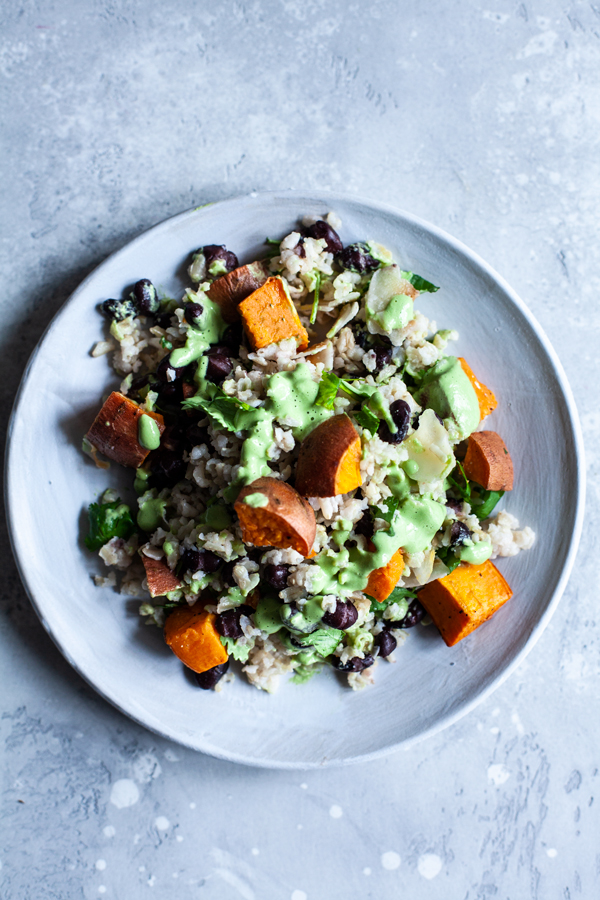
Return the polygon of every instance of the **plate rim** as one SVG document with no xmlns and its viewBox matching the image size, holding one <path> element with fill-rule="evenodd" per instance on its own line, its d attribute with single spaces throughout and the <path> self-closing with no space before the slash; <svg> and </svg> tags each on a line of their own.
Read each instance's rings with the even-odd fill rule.
<svg viewBox="0 0 600 900">
<path fill-rule="evenodd" d="M 5 511 L 10 544 L 20 578 L 33 607 L 44 628 L 65 659 L 93 690 L 121 713 L 151 732 L 193 750 L 225 761 L 259 768 L 287 770 L 306 770 L 365 763 L 414 746 L 449 727 L 471 712 L 505 682 L 535 646 L 553 615 L 564 592 L 575 561 L 583 526 L 586 490 L 585 450 L 577 406 L 562 363 L 539 322 L 510 284 L 486 261 L 464 243 L 436 225 L 392 204 L 368 199 L 348 192 L 291 189 L 287 190 L 254 191 L 189 208 L 164 219 L 139 234 L 111 253 L 90 271 L 56 312 L 40 337 L 26 364 L 12 407 L 7 432 L 4 472 Z M 191 740 L 150 725 L 134 712 L 126 709 L 120 700 L 107 694 L 89 677 L 62 644 L 37 601 L 17 545 L 15 522 L 18 514 L 13 499 L 11 464 L 12 454 L 12 435 L 20 410 L 21 399 L 37 357 L 51 331 L 57 327 L 62 316 L 100 271 L 147 237 L 151 233 L 168 229 L 171 222 L 201 215 L 204 210 L 262 198 L 303 199 L 307 202 L 321 202 L 332 207 L 337 202 L 352 202 L 377 213 L 384 213 L 398 218 L 429 233 L 474 263 L 500 287 L 532 328 L 550 363 L 563 395 L 575 453 L 576 497 L 572 529 L 564 566 L 548 603 L 523 646 L 509 663 L 474 697 L 466 701 L 455 710 L 444 714 L 433 724 L 418 734 L 370 752 L 348 757 L 307 762 L 249 758 L 241 753 L 227 751 L 209 745 L 200 747 Z"/>
</svg>

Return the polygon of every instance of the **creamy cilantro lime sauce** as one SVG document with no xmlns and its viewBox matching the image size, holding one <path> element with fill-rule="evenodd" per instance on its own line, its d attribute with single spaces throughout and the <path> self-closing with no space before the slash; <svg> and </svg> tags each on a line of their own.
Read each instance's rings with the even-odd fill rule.
<svg viewBox="0 0 600 900">
<path fill-rule="evenodd" d="M 414 306 L 412 298 L 404 294 L 399 293 L 392 296 L 389 300 L 387 305 L 383 310 L 371 314 L 370 319 L 378 324 L 384 331 L 388 332 L 397 329 L 401 329 L 406 327 L 414 316 Z M 367 306 L 367 315 L 369 316 L 370 309 Z"/>
<path fill-rule="evenodd" d="M 173 367 L 178 368 L 186 366 L 195 361 L 200 359 L 204 353 L 213 344 L 217 344 L 226 330 L 227 326 L 221 315 L 219 306 L 201 291 L 195 294 L 191 291 L 187 291 L 187 296 L 190 301 L 199 303 L 202 307 L 203 311 L 194 324 L 189 326 L 184 347 L 171 351 L 170 362 Z M 206 371 L 206 361 L 203 369 Z"/>
<path fill-rule="evenodd" d="M 158 424 L 154 418 L 143 413 L 138 420 L 138 441 L 141 446 L 149 450 L 153 450 L 159 448 L 161 433 Z"/>
<path fill-rule="evenodd" d="M 141 504 L 137 517 L 137 525 L 144 531 L 151 532 L 156 529 L 164 518 L 167 501 L 164 499 L 150 497 Z"/>
<path fill-rule="evenodd" d="M 277 597 L 271 597 L 267 596 L 260 599 L 256 610 L 254 614 L 254 621 L 256 626 L 268 634 L 272 634 L 278 631 L 282 628 L 282 622 L 280 614 L 281 600 Z"/>
<path fill-rule="evenodd" d="M 244 497 L 244 503 L 253 508 L 260 508 L 264 507 L 268 505 L 268 497 L 264 493 L 258 492 L 253 493 L 249 494 Z"/>
<path fill-rule="evenodd" d="M 456 424 L 460 440 L 469 436 L 478 426 L 480 419 L 479 403 L 474 389 L 456 357 L 447 357 L 439 360 L 425 373 L 419 389 L 414 397 L 421 406 L 430 408 L 443 419 L 449 418 Z"/>
<path fill-rule="evenodd" d="M 299 363 L 292 372 L 279 372 L 271 376 L 267 381 L 267 386 L 266 390 L 268 398 L 266 408 L 270 415 L 281 420 L 288 419 L 297 423 L 290 426 L 294 437 L 298 440 L 302 440 L 320 423 L 334 414 L 332 410 L 328 410 L 321 406 L 314 406 L 319 390 L 319 384 L 313 380 L 311 368 L 307 363 Z"/>
<path fill-rule="evenodd" d="M 492 545 L 490 541 L 484 541 L 474 542 L 468 538 L 459 548 L 454 551 L 456 557 L 462 561 L 475 565 L 479 565 L 489 559 L 492 553 Z"/>
<path fill-rule="evenodd" d="M 223 504 L 215 503 L 208 507 L 203 515 L 203 524 L 205 524 L 213 531 L 219 532 L 230 527 L 232 520 L 227 509 Z"/>
<path fill-rule="evenodd" d="M 402 548 L 411 554 L 425 550 L 442 524 L 446 514 L 445 507 L 436 501 L 411 495 L 401 503 L 388 530 L 377 531 L 371 539 L 372 551 L 367 548 L 362 550 L 357 546 L 349 547 L 341 546 L 339 552 L 330 551 L 314 560 L 319 570 L 312 575 L 312 591 L 319 594 L 334 594 L 338 596 L 347 596 L 355 591 L 365 590 L 370 572 L 386 565 L 398 549 Z"/>
</svg>

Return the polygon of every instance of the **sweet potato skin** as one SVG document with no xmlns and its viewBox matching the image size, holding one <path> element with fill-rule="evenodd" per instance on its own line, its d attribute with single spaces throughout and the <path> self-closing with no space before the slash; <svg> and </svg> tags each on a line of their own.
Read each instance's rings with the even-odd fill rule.
<svg viewBox="0 0 600 900">
<path fill-rule="evenodd" d="M 502 439 L 496 432 L 488 431 L 480 431 L 470 435 L 466 454 L 463 462 L 463 466 L 468 479 L 480 485 L 487 490 L 502 491 L 512 490 L 514 479 L 513 463 L 509 453 Z"/>
<path fill-rule="evenodd" d="M 497 406 L 497 400 L 493 392 L 485 385 L 479 381 L 464 358 L 459 357 L 458 360 L 462 369 L 469 379 L 475 391 L 479 403 L 480 413 L 480 418 L 483 419 L 493 411 Z"/>
<path fill-rule="evenodd" d="M 239 304 L 239 311 L 242 317 L 244 328 L 254 351 L 287 338 L 295 338 L 300 349 L 308 348 L 308 335 L 300 321 L 297 311 L 287 292 L 282 279 L 278 277 L 269 277 L 265 283 Z"/>
<path fill-rule="evenodd" d="M 364 592 L 378 602 L 382 602 L 388 598 L 396 586 L 401 576 L 404 569 L 404 557 L 401 549 L 399 549 L 385 566 L 375 570 L 370 573 L 368 582 Z"/>
<path fill-rule="evenodd" d="M 452 646 L 472 632 L 491 617 L 512 595 L 512 590 L 494 564 L 489 560 L 480 565 L 461 564 L 452 572 L 443 578 L 429 583 L 419 591 L 418 598 L 438 628 L 447 646 Z"/>
<path fill-rule="evenodd" d="M 300 450 L 296 471 L 296 488 L 304 497 L 328 497 L 349 492 L 362 484 L 360 469 L 361 449 L 360 437 L 348 416 L 343 414 L 328 419 L 318 425 L 303 441 Z"/>
<path fill-rule="evenodd" d="M 268 272 L 267 263 L 259 261 L 239 267 L 215 280 L 208 291 L 209 298 L 218 304 L 225 322 L 232 324 L 240 320 L 240 313 L 238 307 L 239 303 L 260 287 L 268 279 Z"/>
<path fill-rule="evenodd" d="M 292 548 L 306 557 L 311 553 L 316 534 L 316 521 L 313 509 L 296 490 L 286 483 L 268 476 L 259 478 L 241 490 L 234 506 L 242 527 L 243 542 L 259 546 L 270 546 L 280 548 Z M 267 504 L 262 507 L 252 507 L 244 502 L 246 497 L 257 492 L 267 496 Z"/>
<path fill-rule="evenodd" d="M 87 440 L 99 451 L 109 459 L 127 467 L 138 468 L 146 459 L 150 451 L 142 446 L 138 440 L 138 420 L 143 415 L 147 415 L 156 420 L 161 436 L 165 427 L 162 415 L 141 409 L 138 404 L 119 392 L 111 393 L 96 417 L 86 436 Z"/>
<path fill-rule="evenodd" d="M 157 560 L 141 554 L 142 561 L 145 569 L 149 592 L 153 598 L 164 595 L 181 587 L 181 583 L 169 567 L 165 559 L 161 559 Z"/>
<path fill-rule="evenodd" d="M 178 658 L 189 668 L 199 674 L 227 661 L 228 655 L 215 628 L 216 615 L 205 611 L 202 604 L 198 603 L 191 607 L 174 610 L 167 618 L 164 625 L 164 635 L 166 643 Z"/>
</svg>

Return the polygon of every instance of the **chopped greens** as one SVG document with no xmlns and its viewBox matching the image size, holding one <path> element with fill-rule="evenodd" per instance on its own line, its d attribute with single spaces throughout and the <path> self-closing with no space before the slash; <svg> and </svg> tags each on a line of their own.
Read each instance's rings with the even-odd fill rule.
<svg viewBox="0 0 600 900">
<path fill-rule="evenodd" d="M 377 415 L 371 411 L 367 405 L 363 404 L 360 410 L 354 411 L 353 410 L 352 415 L 358 424 L 372 435 L 376 433 L 379 427 L 380 421 Z"/>
<path fill-rule="evenodd" d="M 319 388 L 316 400 L 315 405 L 323 407 L 330 410 L 334 409 L 334 404 L 340 385 L 340 378 L 332 372 L 324 372 L 319 383 Z"/>
<path fill-rule="evenodd" d="M 311 648 L 320 656 L 324 658 L 332 653 L 336 648 L 344 634 L 341 630 L 330 628 L 319 629 L 309 634 L 301 635 L 294 635 L 294 640 L 303 647 Z"/>
<path fill-rule="evenodd" d="M 417 593 L 414 591 L 406 588 L 396 587 L 385 601 L 379 602 L 372 598 L 370 608 L 371 612 L 381 612 L 392 604 L 407 600 L 411 601 L 417 598 Z"/>
<path fill-rule="evenodd" d="M 450 574 L 461 562 L 455 555 L 451 547 L 440 548 L 436 553 L 436 556 L 441 560 L 448 569 Z"/>
<path fill-rule="evenodd" d="M 408 271 L 401 271 L 401 276 L 407 281 L 412 284 L 414 288 L 420 292 L 437 292 L 440 288 L 415 273 Z"/>
<path fill-rule="evenodd" d="M 321 273 L 318 270 L 315 275 L 315 280 L 314 295 L 310 318 L 310 324 L 314 324 L 316 320 L 320 296 Z"/>
<path fill-rule="evenodd" d="M 89 527 L 89 533 L 84 542 L 88 550 L 98 550 L 106 543 L 114 537 L 128 539 L 136 529 L 129 506 L 117 498 L 114 502 L 106 503 L 93 503 L 88 507 Z"/>
<path fill-rule="evenodd" d="M 487 518 L 495 508 L 497 504 L 504 494 L 504 491 L 479 490 L 477 498 L 471 499 L 472 510 L 479 519 L 483 520 Z"/>
<path fill-rule="evenodd" d="M 186 400 L 182 403 L 183 409 L 202 409 L 211 418 L 220 425 L 230 431 L 234 432 L 238 430 L 235 419 L 239 410 L 249 411 L 253 408 L 237 398 L 226 395 L 223 391 L 218 390 L 213 399 L 208 399 L 197 395 Z"/>
</svg>

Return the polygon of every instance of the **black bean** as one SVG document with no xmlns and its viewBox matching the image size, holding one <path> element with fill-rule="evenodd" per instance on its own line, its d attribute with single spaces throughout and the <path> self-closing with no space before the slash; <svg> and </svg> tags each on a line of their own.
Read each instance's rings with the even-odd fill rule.
<svg viewBox="0 0 600 900">
<path fill-rule="evenodd" d="M 133 379 L 130 387 L 128 392 L 129 396 L 135 394 L 148 384 L 150 378 L 149 374 L 145 374 L 137 376 Z"/>
<path fill-rule="evenodd" d="M 227 348 L 234 356 L 238 356 L 240 345 L 242 341 L 242 326 L 241 325 L 233 325 L 228 327 L 221 338 L 221 344 Z"/>
<path fill-rule="evenodd" d="M 223 675 L 226 673 L 229 668 L 229 659 L 224 663 L 220 664 L 202 673 L 194 673 L 199 687 L 205 690 L 214 688 Z"/>
<path fill-rule="evenodd" d="M 396 638 L 392 635 L 390 631 L 386 629 L 380 632 L 375 639 L 375 644 L 379 649 L 379 655 L 383 658 L 389 657 L 397 647 L 397 643 Z"/>
<path fill-rule="evenodd" d="M 285 589 L 287 586 L 287 580 L 290 566 L 282 564 L 269 564 L 265 566 L 263 574 L 263 580 L 278 591 Z"/>
<path fill-rule="evenodd" d="M 472 535 L 472 533 L 468 527 L 462 522 L 457 521 L 452 524 L 450 535 L 450 542 L 452 546 L 463 544 L 465 540 L 470 539 Z"/>
<path fill-rule="evenodd" d="M 346 630 L 353 626 L 357 620 L 358 616 L 358 611 L 351 601 L 343 601 L 337 598 L 335 612 L 326 612 L 322 618 L 322 622 L 330 627 L 342 630 Z"/>
<path fill-rule="evenodd" d="M 300 238 L 298 244 L 293 248 L 293 252 L 300 258 L 306 258 L 306 251 L 304 245 L 304 238 Z"/>
<path fill-rule="evenodd" d="M 406 629 L 413 627 L 420 622 L 425 614 L 425 610 L 417 599 L 415 599 L 410 602 L 406 615 L 401 620 L 395 621 L 391 621 L 388 623 L 390 627 Z"/>
<path fill-rule="evenodd" d="M 163 357 L 158 365 L 155 376 L 158 381 L 164 383 L 171 384 L 183 377 L 185 371 L 185 367 L 175 367 L 170 364 L 170 354 Z"/>
<path fill-rule="evenodd" d="M 334 255 L 343 252 L 343 244 L 338 234 L 331 227 L 327 222 L 320 220 L 309 226 L 304 231 L 305 235 L 314 239 L 318 239 L 325 240 L 327 250 Z"/>
<path fill-rule="evenodd" d="M 102 313 L 109 318 L 118 322 L 128 317 L 137 315 L 137 310 L 132 300 L 128 299 L 124 300 L 112 299 L 106 299 L 101 305 Z"/>
<path fill-rule="evenodd" d="M 211 276 L 218 276 L 225 273 L 223 268 L 228 272 L 238 267 L 238 258 L 232 251 L 228 251 L 224 245 L 207 245 L 202 248 L 202 252 L 205 258 L 205 262 L 207 271 Z"/>
<path fill-rule="evenodd" d="M 447 507 L 459 514 L 462 510 L 462 501 L 454 500 L 448 497 L 445 502 L 446 507 Z"/>
<path fill-rule="evenodd" d="M 197 320 L 202 316 L 203 308 L 201 304 L 197 303 L 187 303 L 184 307 L 184 318 L 187 323 L 193 326 L 198 325 Z"/>
<path fill-rule="evenodd" d="M 227 348 L 220 345 L 217 345 L 210 348 L 205 354 L 208 358 L 206 373 L 206 379 L 216 384 L 221 384 L 229 375 L 233 369 L 233 365 L 229 357 Z"/>
<path fill-rule="evenodd" d="M 209 550 L 192 547 L 185 549 L 181 555 L 179 566 L 180 564 L 181 573 L 188 571 L 194 572 L 201 571 L 208 573 L 214 573 L 222 565 L 223 561 L 221 557 Z"/>
<path fill-rule="evenodd" d="M 372 340 L 370 335 L 363 325 L 359 323 L 353 322 L 351 327 L 354 335 L 355 342 L 362 350 L 368 350 Z"/>
<path fill-rule="evenodd" d="M 204 444 L 210 445 L 210 440 L 208 431 L 206 427 L 202 427 L 197 424 L 193 424 L 188 426 L 185 433 L 186 443 L 187 447 L 192 447 Z"/>
<path fill-rule="evenodd" d="M 392 359 L 392 348 L 384 346 L 377 346 L 372 349 L 374 349 L 376 360 L 376 371 L 380 370 L 390 363 Z"/>
<path fill-rule="evenodd" d="M 240 623 L 240 619 L 242 615 L 248 616 L 252 615 L 254 611 L 252 607 L 246 605 L 242 605 L 236 608 L 228 610 L 218 615 L 215 620 L 215 628 L 222 636 L 232 638 L 236 640 L 244 635 Z"/>
<path fill-rule="evenodd" d="M 155 288 L 151 281 L 147 279 L 140 279 L 134 286 L 133 293 L 134 301 L 139 311 L 143 315 L 154 315 L 160 310 L 160 301 Z"/>
<path fill-rule="evenodd" d="M 382 421 L 379 426 L 378 430 L 378 434 L 381 439 L 391 444 L 401 443 L 406 436 L 409 426 L 411 413 L 409 405 L 403 400 L 395 400 L 390 406 L 390 414 L 397 428 L 396 434 L 392 434 L 386 422 Z"/>
<path fill-rule="evenodd" d="M 337 260 L 342 268 L 347 269 L 361 273 L 374 270 L 379 267 L 379 262 L 374 259 L 370 254 L 367 245 L 361 242 L 357 242 L 348 246 L 338 253 Z"/>
<path fill-rule="evenodd" d="M 182 458 L 180 452 L 169 450 L 161 447 L 157 451 L 153 451 L 150 456 L 150 466 L 151 476 L 150 480 L 151 486 L 161 490 L 166 487 L 172 487 L 184 478 L 187 470 L 187 464 Z"/>
<path fill-rule="evenodd" d="M 367 655 L 362 659 L 359 657 L 354 657 L 344 664 L 339 661 L 339 657 L 332 657 L 331 661 L 335 668 L 343 672 L 360 672 L 374 664 L 374 659 L 372 655 Z"/>
<path fill-rule="evenodd" d="M 367 510 L 359 521 L 355 524 L 354 529 L 355 533 L 362 535 L 369 540 L 372 538 L 374 531 L 373 519 L 369 511 Z"/>
<path fill-rule="evenodd" d="M 156 325 L 166 330 L 167 328 L 171 327 L 171 323 L 172 315 L 171 313 L 164 313 L 156 316 Z"/>
</svg>

